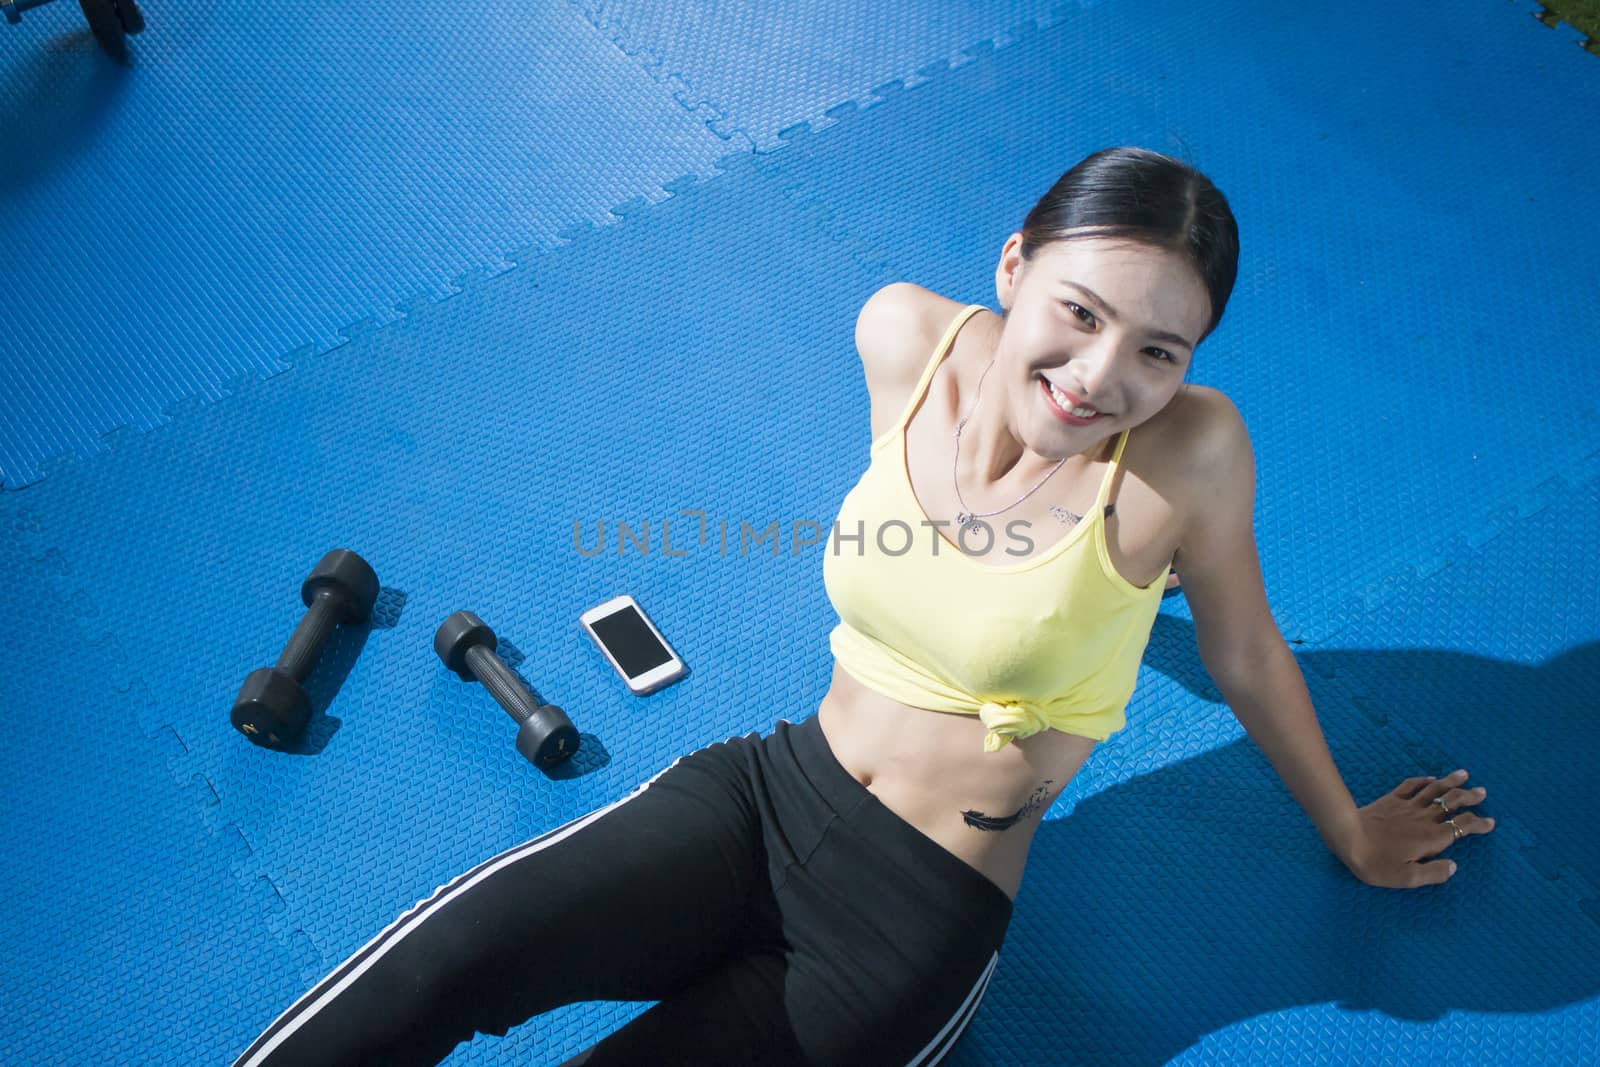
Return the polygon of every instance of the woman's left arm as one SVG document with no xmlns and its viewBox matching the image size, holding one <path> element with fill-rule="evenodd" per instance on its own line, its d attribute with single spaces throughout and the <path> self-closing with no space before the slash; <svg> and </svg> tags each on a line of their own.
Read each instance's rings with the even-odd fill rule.
<svg viewBox="0 0 1600 1067">
<path fill-rule="evenodd" d="M 1190 455 L 1196 492 L 1174 560 L 1192 614 L 1201 659 L 1227 704 L 1315 825 L 1326 846 L 1364 883 L 1391 888 L 1409 888 L 1446 881 L 1455 869 L 1450 861 L 1423 862 L 1466 834 L 1489 832 L 1494 822 L 1456 809 L 1483 799 L 1481 790 L 1464 790 L 1465 776 L 1436 782 L 1430 777 L 1409 778 L 1372 804 L 1358 808 L 1334 765 L 1297 661 L 1278 630 L 1267 603 L 1253 529 L 1255 466 L 1249 436 L 1237 408 L 1223 394 L 1211 392 L 1205 428 Z"/>
</svg>

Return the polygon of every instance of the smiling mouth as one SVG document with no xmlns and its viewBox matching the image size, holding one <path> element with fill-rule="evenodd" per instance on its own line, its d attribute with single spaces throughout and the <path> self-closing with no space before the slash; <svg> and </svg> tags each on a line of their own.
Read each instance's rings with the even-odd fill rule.
<svg viewBox="0 0 1600 1067">
<path fill-rule="evenodd" d="M 1048 380 L 1041 377 L 1041 388 L 1048 402 L 1057 416 L 1068 422 L 1083 425 L 1109 414 L 1098 411 L 1091 415 L 1082 415 L 1076 414 L 1070 409 L 1062 407 L 1061 402 L 1057 400 L 1055 392 L 1051 384 Z"/>
</svg>

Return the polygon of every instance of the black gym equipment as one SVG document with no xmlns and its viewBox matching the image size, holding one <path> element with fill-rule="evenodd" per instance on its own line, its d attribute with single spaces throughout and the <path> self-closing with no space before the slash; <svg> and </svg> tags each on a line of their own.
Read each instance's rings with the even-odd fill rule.
<svg viewBox="0 0 1600 1067">
<path fill-rule="evenodd" d="M 434 649 L 445 665 L 466 681 L 481 681 L 499 703 L 520 725 L 516 741 L 517 750 L 538 767 L 548 768 L 564 762 L 579 749 L 579 734 L 563 710 L 556 706 L 539 703 L 496 653 L 497 641 L 495 634 L 479 617 L 468 611 L 458 611 L 445 620 L 434 636 Z"/>
<path fill-rule="evenodd" d="M 248 675 L 233 706 L 231 717 L 234 727 L 254 742 L 270 748 L 284 748 L 299 739 L 310 717 L 310 702 L 303 685 L 321 654 L 335 624 L 364 624 L 369 620 L 380 589 L 379 580 L 370 565 L 352 550 L 336 549 L 326 554 L 304 581 L 300 595 L 307 609 L 274 667 L 255 670 Z"/>
<path fill-rule="evenodd" d="M 126 53 L 125 35 L 136 35 L 144 30 L 144 18 L 135 0 L 79 0 L 79 5 L 99 45 L 108 53 L 118 58 L 124 57 Z M 0 10 L 9 23 L 19 25 L 21 12 L 44 5 L 52 0 L 0 0 Z"/>
</svg>

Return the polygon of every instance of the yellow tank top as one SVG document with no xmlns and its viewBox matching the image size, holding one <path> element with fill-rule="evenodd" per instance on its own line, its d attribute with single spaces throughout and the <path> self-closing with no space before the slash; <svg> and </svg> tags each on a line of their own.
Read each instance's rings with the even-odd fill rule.
<svg viewBox="0 0 1600 1067">
<path fill-rule="evenodd" d="M 1091 512 L 1036 556 L 1011 564 L 991 562 L 1023 551 L 1038 534 L 1036 526 L 1006 530 L 1004 512 L 987 520 L 992 536 L 971 528 L 958 537 L 967 551 L 946 536 L 954 522 L 933 526 L 913 494 L 905 459 L 905 426 L 961 326 L 984 306 L 971 305 L 958 314 L 939 342 L 898 422 L 870 446 L 871 464 L 844 498 L 829 538 L 823 569 L 825 590 L 840 619 L 828 640 L 838 664 L 864 685 L 907 706 L 979 716 L 988 729 L 983 748 L 989 753 L 1048 728 L 1103 740 L 1126 725 L 1124 713 L 1162 596 L 1167 570 L 1146 588 L 1134 587 L 1114 569 L 1106 547 L 1104 522 L 1107 498 L 1130 431 L 1121 433 Z"/>
</svg>

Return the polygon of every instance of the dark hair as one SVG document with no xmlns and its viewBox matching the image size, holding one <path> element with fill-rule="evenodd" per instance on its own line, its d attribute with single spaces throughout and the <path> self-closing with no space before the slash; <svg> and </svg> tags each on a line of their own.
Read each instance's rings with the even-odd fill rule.
<svg viewBox="0 0 1600 1067">
<path fill-rule="evenodd" d="M 1118 146 L 1094 152 L 1061 176 L 1025 217 L 1020 254 L 1026 263 L 1049 242 L 1092 237 L 1116 237 L 1179 252 L 1194 266 L 1210 295 L 1212 319 L 1199 340 L 1212 333 L 1220 320 L 1236 280 L 1238 253 L 1237 225 L 1226 198 L 1204 174 L 1180 160 L 1140 147 Z"/>
</svg>

